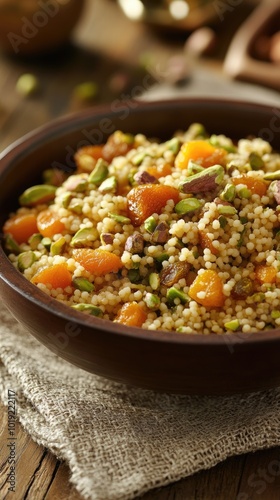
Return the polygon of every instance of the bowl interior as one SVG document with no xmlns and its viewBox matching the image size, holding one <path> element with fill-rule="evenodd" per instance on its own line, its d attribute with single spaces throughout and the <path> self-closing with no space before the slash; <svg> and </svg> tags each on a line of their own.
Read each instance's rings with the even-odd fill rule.
<svg viewBox="0 0 280 500">
<path fill-rule="evenodd" d="M 45 295 L 30 283 L 5 259 L 1 272 L 7 294 L 6 303 L 19 319 L 46 345 L 66 359 L 90 371 L 145 387 L 176 392 L 203 393 L 238 390 L 243 386 L 244 372 L 252 373 L 247 361 L 247 344 L 254 347 L 259 366 L 261 353 L 260 346 L 266 345 L 269 353 L 271 344 L 280 343 L 280 334 L 278 330 L 260 333 L 256 336 L 243 335 L 242 340 L 233 334 L 230 347 L 221 336 L 185 335 L 171 332 L 151 332 L 136 328 L 131 328 L 83 315 Z M 73 155 L 78 148 L 84 145 L 103 143 L 115 130 L 134 133 L 143 133 L 150 137 L 168 139 L 178 129 L 186 129 L 192 122 L 202 122 L 210 133 L 224 134 L 236 139 L 250 135 L 259 136 L 270 142 L 275 148 L 279 147 L 279 130 L 280 108 L 235 101 L 193 99 L 152 103 L 115 101 L 110 107 L 90 109 L 77 114 L 61 118 L 29 134 L 2 153 L 0 160 L 0 223 L 2 227 L 9 213 L 17 208 L 17 199 L 24 189 L 41 180 L 41 171 L 54 166 L 71 172 L 74 168 Z M 33 320 L 32 312 L 35 307 L 37 315 L 48 313 L 50 322 L 55 330 L 57 322 L 72 320 L 85 328 L 85 332 L 72 342 L 68 349 L 60 349 L 49 341 L 38 330 L 41 319 Z M 259 387 L 263 372 L 251 383 L 245 384 L 245 389 Z M 223 356 L 224 381 L 215 370 Z M 270 384 L 279 383 L 280 373 L 272 373 Z M 276 360 L 262 370 L 266 370 L 280 363 Z M 99 336 L 102 331 L 106 333 L 108 342 Z M 146 360 L 144 371 L 139 354 Z M 209 381 L 205 384 L 205 372 L 207 368 Z M 211 365 L 207 367 L 210 352 L 212 352 Z M 16 298 L 21 295 L 22 303 L 15 303 Z M 197 369 L 197 378 L 195 384 L 192 377 Z M 119 348 L 119 359 L 113 357 Z M 230 356 L 232 348 L 238 357 Z M 123 352 L 124 346 L 127 350 L 127 357 Z M 91 335 L 91 351 L 88 341 Z M 189 355 L 188 366 L 185 357 Z M 169 378 L 168 371 L 174 374 Z M 195 363 L 200 356 L 200 363 Z M 273 346 L 272 352 L 277 352 Z"/>
</svg>

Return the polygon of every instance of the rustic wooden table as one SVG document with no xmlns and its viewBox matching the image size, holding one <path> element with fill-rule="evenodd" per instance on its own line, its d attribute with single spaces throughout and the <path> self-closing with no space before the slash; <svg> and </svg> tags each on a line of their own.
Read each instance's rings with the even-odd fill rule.
<svg viewBox="0 0 280 500">
<path fill-rule="evenodd" d="M 84 15 L 75 34 L 73 43 L 63 51 L 48 57 L 33 59 L 21 59 L 0 54 L 0 149 L 2 150 L 22 135 L 54 118 L 89 105 L 78 101 L 73 96 L 73 90 L 76 85 L 91 79 L 98 84 L 99 90 L 96 100 L 90 104 L 110 102 L 117 98 L 123 99 L 112 86 L 112 75 L 128 74 L 128 87 L 125 91 L 127 97 L 133 97 L 133 89 L 143 81 L 143 70 L 139 69 L 138 61 L 143 58 L 164 62 L 168 56 L 182 51 L 183 38 L 163 37 L 144 26 L 130 22 L 120 13 L 115 3 L 110 0 L 88 0 Z M 195 500 L 280 500 L 280 447 L 277 448 L 230 458 L 212 469 L 198 473 L 191 477 L 166 487 L 150 492 L 143 496 L 143 500 Z M 6 499 L 65 500 L 78 500 L 82 498 L 69 482 L 69 470 L 66 464 L 59 461 L 45 449 L 35 443 L 18 423 L 17 428 L 17 494 L 9 493 L 6 478 L 8 451 L 6 446 L 7 430 L 7 411 L 0 403 L 0 498 Z M 214 58 L 205 60 L 199 63 L 221 71 L 221 61 L 231 34 L 247 11 L 240 5 L 242 9 L 236 19 L 232 15 L 230 26 L 225 25 L 216 28 L 224 41 Z M 34 73 L 38 77 L 40 84 L 40 92 L 32 97 L 24 98 L 16 92 L 16 83 L 20 75 L 28 72 Z M 274 473 L 273 465 L 278 464 L 279 475 Z"/>
</svg>

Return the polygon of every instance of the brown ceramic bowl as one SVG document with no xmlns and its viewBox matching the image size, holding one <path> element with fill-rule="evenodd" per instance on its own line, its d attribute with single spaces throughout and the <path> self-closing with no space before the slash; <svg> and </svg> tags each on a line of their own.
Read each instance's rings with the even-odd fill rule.
<svg viewBox="0 0 280 500">
<path fill-rule="evenodd" d="M 223 394 L 264 389 L 280 385 L 280 329 L 251 334 L 234 334 L 230 336 L 204 335 L 192 335 L 132 328 L 79 313 L 47 296 L 24 278 L 11 264 L 1 248 L 0 290 L 3 301 L 19 322 L 44 345 L 69 362 L 91 372 L 125 383 L 156 390 L 189 394 Z M 114 107 L 89 109 L 81 113 L 60 119 L 28 135 L 8 148 L 2 155 L 0 161 L 0 174 L 1 226 L 11 210 L 16 208 L 18 195 L 27 187 L 39 180 L 41 171 L 50 165 L 61 164 L 72 166 L 72 154 L 77 147 L 94 141 L 103 142 L 110 133 L 117 129 L 132 133 L 141 132 L 153 137 L 167 138 L 178 128 L 184 129 L 191 123 L 195 121 L 204 123 L 210 133 L 224 133 L 236 138 L 254 134 L 270 140 L 275 147 L 279 146 L 279 131 L 280 109 L 254 104 L 228 101 L 199 99 L 160 102 L 156 103 L 114 103 Z"/>
</svg>

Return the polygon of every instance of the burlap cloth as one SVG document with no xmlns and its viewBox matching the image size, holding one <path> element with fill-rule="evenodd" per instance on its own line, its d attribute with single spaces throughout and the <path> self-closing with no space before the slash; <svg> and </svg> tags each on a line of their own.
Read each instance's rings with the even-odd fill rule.
<svg viewBox="0 0 280 500">
<path fill-rule="evenodd" d="M 85 498 L 96 500 L 119 500 L 131 499 L 157 486 L 164 485 L 212 466 L 232 455 L 274 446 L 280 444 L 280 389 L 245 395 L 237 395 L 229 397 L 196 397 L 162 394 L 129 387 L 87 373 L 65 362 L 49 351 L 27 332 L 3 309 L 0 314 L 0 392 L 2 400 L 6 403 L 8 389 L 16 391 L 18 417 L 23 426 L 38 443 L 48 448 L 58 457 L 67 461 L 71 471 L 71 481 Z"/>
<path fill-rule="evenodd" d="M 226 397 L 196 397 L 162 394 L 124 386 L 87 373 L 62 360 L 48 350 L 20 327 L 7 311 L 1 310 L 0 318 L 0 393 L 2 400 L 7 403 L 7 389 L 16 391 L 18 418 L 34 440 L 51 450 L 56 456 L 67 461 L 71 471 L 71 481 L 85 498 L 96 500 L 126 500 L 134 498 L 153 488 L 164 485 L 197 472 L 211 467 L 230 456 L 264 448 L 280 445 L 280 388 L 264 392 Z M 180 89 L 176 92 L 165 85 L 156 86 L 143 96 L 147 99 L 205 95 L 205 81 L 209 96 L 225 95 L 248 99 L 252 95 L 260 102 L 279 104 L 279 94 L 258 88 L 258 92 L 252 92 L 251 86 L 227 82 L 207 73 L 207 80 L 203 71 L 197 74 L 187 89 Z"/>
</svg>

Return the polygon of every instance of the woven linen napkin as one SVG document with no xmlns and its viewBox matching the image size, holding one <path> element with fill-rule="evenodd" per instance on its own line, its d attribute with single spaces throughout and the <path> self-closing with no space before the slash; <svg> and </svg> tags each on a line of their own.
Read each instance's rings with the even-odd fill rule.
<svg viewBox="0 0 280 500">
<path fill-rule="evenodd" d="M 96 500 L 125 500 L 131 499 L 155 487 L 164 485 L 212 466 L 232 455 L 274 446 L 280 444 L 280 388 L 258 393 L 225 397 L 200 397 L 165 394 L 128 387 L 85 372 L 62 360 L 43 346 L 20 326 L 3 307 L 0 316 L 0 394 L 3 402 L 7 403 L 8 390 L 16 391 L 17 407 L 19 420 L 35 441 L 50 449 L 56 456 L 67 461 L 71 471 L 71 481 L 85 498 Z"/>
</svg>

